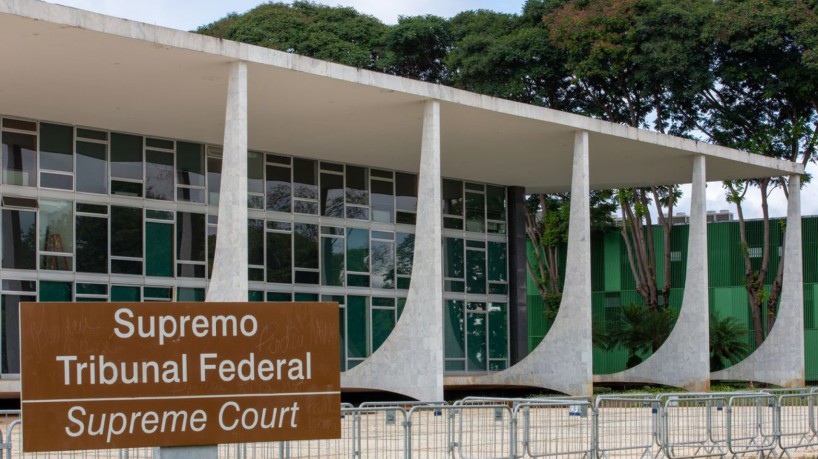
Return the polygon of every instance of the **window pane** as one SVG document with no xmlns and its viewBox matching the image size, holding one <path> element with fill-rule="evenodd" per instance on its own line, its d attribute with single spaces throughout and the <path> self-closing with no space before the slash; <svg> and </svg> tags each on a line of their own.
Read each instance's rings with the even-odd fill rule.
<svg viewBox="0 0 818 459">
<path fill-rule="evenodd" d="M 266 251 L 267 282 L 288 284 L 292 283 L 292 259 L 291 234 L 287 233 L 266 233 L 266 240 L 267 244 Z"/>
<path fill-rule="evenodd" d="M 188 185 L 200 187 L 205 186 L 203 145 L 185 142 L 177 142 L 177 183 L 181 185 Z"/>
<path fill-rule="evenodd" d="M 184 261 L 198 261 L 202 262 L 206 261 L 205 256 L 205 215 L 203 214 L 184 212 L 177 212 L 177 235 L 176 239 L 177 249 L 177 260 Z"/>
<path fill-rule="evenodd" d="M 40 123 L 40 164 L 42 169 L 61 171 L 68 172 L 73 172 L 73 148 L 74 144 L 73 135 L 73 130 L 72 126 L 57 125 L 46 123 Z"/>
<path fill-rule="evenodd" d="M 107 194 L 108 188 L 108 178 L 106 145 L 101 144 L 78 141 L 76 146 L 77 152 L 76 191 L 92 193 Z"/>
<path fill-rule="evenodd" d="M 172 153 L 147 150 L 146 156 L 145 198 L 172 201 L 174 197 L 173 155 Z"/>
<path fill-rule="evenodd" d="M 37 245 L 36 222 L 36 212 L 32 211 L 3 209 L 2 214 L 2 267 L 6 269 L 36 269 L 36 249 Z"/>
<path fill-rule="evenodd" d="M 256 219 L 248 219 L 248 264 L 262 266 L 264 265 L 264 220 Z"/>
<path fill-rule="evenodd" d="M 393 255 L 394 246 L 393 242 L 373 241 L 371 246 L 372 272 L 371 283 L 373 288 L 395 289 L 395 277 L 394 254 Z"/>
<path fill-rule="evenodd" d="M 366 319 L 368 306 L 368 297 L 350 295 L 347 299 L 347 339 L 348 351 L 347 353 L 349 358 L 364 358 L 368 356 L 367 349 L 367 332 L 368 328 Z"/>
<path fill-rule="evenodd" d="M 444 345 L 445 358 L 465 358 L 465 336 L 464 305 L 463 301 L 447 300 L 446 305 L 444 331 L 445 338 Z"/>
<path fill-rule="evenodd" d="M 442 187 L 443 210 L 443 214 L 463 216 L 463 197 L 462 182 L 453 180 L 444 179 Z"/>
<path fill-rule="evenodd" d="M 368 191 L 367 168 L 352 166 L 346 166 L 346 202 L 350 204 L 356 204 L 365 206 L 369 204 Z"/>
<path fill-rule="evenodd" d="M 73 175 L 55 174 L 41 172 L 40 182 L 40 186 L 44 188 L 60 189 L 69 191 L 73 189 Z"/>
<path fill-rule="evenodd" d="M 72 301 L 72 284 L 69 282 L 40 281 L 39 286 L 38 294 L 40 302 L 68 302 Z"/>
<path fill-rule="evenodd" d="M 369 273 L 369 234 L 368 230 L 362 229 L 349 228 L 347 231 L 347 267 L 348 271 Z"/>
<path fill-rule="evenodd" d="M 213 157 L 207 157 L 207 179 L 208 203 L 212 205 L 218 205 L 219 200 L 221 180 L 222 160 L 221 158 Z"/>
<path fill-rule="evenodd" d="M 344 239 L 335 237 L 322 237 L 322 256 L 321 271 L 322 285 L 333 286 L 344 286 Z"/>
<path fill-rule="evenodd" d="M 340 218 L 344 218 L 344 192 L 343 175 L 322 173 L 321 176 L 321 213 L 325 216 Z"/>
<path fill-rule="evenodd" d="M 143 168 L 142 163 L 143 141 L 142 137 L 124 134 L 111 133 L 111 177 L 140 180 L 143 178 Z"/>
<path fill-rule="evenodd" d="M 485 196 L 482 194 L 470 193 L 466 193 L 466 231 L 475 232 L 485 232 Z"/>
<path fill-rule="evenodd" d="M 291 169 L 287 167 L 282 167 L 271 165 L 267 165 L 266 170 L 266 207 L 268 211 L 291 212 Z"/>
<path fill-rule="evenodd" d="M 37 169 L 36 138 L 34 135 L 6 132 L 2 132 L 2 170 L 3 174 L 2 181 L 4 184 L 37 187 Z"/>
<path fill-rule="evenodd" d="M 494 359 L 504 359 L 508 358 L 508 325 L 507 304 L 503 303 L 489 303 L 489 358 Z"/>
<path fill-rule="evenodd" d="M 248 186 L 248 192 L 253 193 L 264 193 L 264 156 L 262 153 L 254 152 L 248 152 L 248 176 L 247 180 Z"/>
<path fill-rule="evenodd" d="M 394 213 L 395 209 L 393 183 L 388 181 L 372 180 L 372 220 L 378 222 L 392 223 L 394 220 Z"/>
<path fill-rule="evenodd" d="M 116 206 L 111 206 L 111 255 L 115 256 L 143 258 L 143 226 L 142 209 Z"/>
<path fill-rule="evenodd" d="M 413 212 L 416 212 L 417 200 L 418 183 L 416 174 L 396 172 L 395 175 L 396 201 L 396 206 L 398 210 Z"/>
<path fill-rule="evenodd" d="M 15 374 L 20 373 L 19 332 L 19 306 L 20 302 L 31 302 L 36 301 L 36 297 L 32 296 L 6 295 L 2 295 L 2 299 L 0 303 L 2 321 L 3 325 L 2 332 L 2 345 L 3 350 L 2 367 L 2 373 Z"/>
<path fill-rule="evenodd" d="M 491 186 L 489 184 L 486 188 L 487 214 L 487 219 L 506 221 L 506 216 L 505 189 L 502 187 Z"/>
<path fill-rule="evenodd" d="M 195 302 L 199 302 L 204 301 L 205 297 L 205 290 L 201 288 L 193 288 L 179 287 L 177 290 L 177 301 L 184 302 L 184 301 Z"/>
<path fill-rule="evenodd" d="M 489 281 L 496 281 L 507 282 L 507 267 L 506 244 L 499 242 L 490 242 L 488 244 L 488 264 L 489 268 L 488 277 Z"/>
<path fill-rule="evenodd" d="M 111 302 L 137 302 L 141 301 L 141 292 L 139 287 L 125 286 L 115 286 L 117 285 L 111 287 Z"/>
<path fill-rule="evenodd" d="M 293 179 L 294 185 L 293 196 L 299 198 L 318 199 L 317 174 L 317 166 L 316 161 L 295 158 L 293 161 Z"/>
<path fill-rule="evenodd" d="M 76 268 L 78 272 L 95 273 L 108 273 L 108 222 L 107 218 L 103 218 L 83 216 L 77 216 L 76 221 L 76 245 L 77 253 Z"/>
<path fill-rule="evenodd" d="M 73 254 L 73 203 L 65 201 L 44 201 L 39 202 L 40 223 L 39 230 L 40 250 L 46 252 L 56 252 L 65 254 L 68 256 L 41 255 L 41 269 L 70 271 L 74 268 L 71 256 Z"/>
<path fill-rule="evenodd" d="M 169 277 L 173 277 L 173 225 L 166 223 L 147 222 L 145 227 L 147 244 L 145 253 L 146 259 L 146 276 Z"/>
<path fill-rule="evenodd" d="M 372 352 L 376 351 L 383 343 L 387 338 L 394 328 L 395 324 L 395 309 L 372 309 Z"/>
<path fill-rule="evenodd" d="M 458 278 L 462 279 L 464 276 L 464 242 L 462 239 L 448 238 L 444 238 L 444 250 L 443 254 L 444 260 L 444 277 L 451 278 Z"/>
<path fill-rule="evenodd" d="M 487 354 L 486 319 L 486 314 L 480 312 L 476 313 L 472 312 L 467 312 L 467 326 L 468 344 L 467 348 L 468 366 L 468 371 L 487 371 Z M 478 310 L 485 310 L 485 305 L 481 303 L 470 303 L 470 309 L 473 307 Z"/>
<path fill-rule="evenodd" d="M 411 275 L 414 251 L 414 234 L 402 233 L 396 233 L 396 238 L 397 250 L 396 248 L 397 261 L 396 266 L 398 275 Z"/>
<path fill-rule="evenodd" d="M 319 229 L 318 225 L 306 224 L 295 224 L 293 236 L 294 238 L 294 267 L 298 268 L 319 269 L 318 256 L 318 245 Z"/>
<path fill-rule="evenodd" d="M 486 294 L 486 257 L 485 252 L 481 251 L 467 250 L 466 258 L 467 260 L 467 293 L 480 294 Z"/>
</svg>

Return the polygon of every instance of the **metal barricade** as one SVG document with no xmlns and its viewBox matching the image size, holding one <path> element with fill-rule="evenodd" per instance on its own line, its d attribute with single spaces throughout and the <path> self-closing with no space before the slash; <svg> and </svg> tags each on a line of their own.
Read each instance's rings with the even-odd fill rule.
<svg viewBox="0 0 818 459">
<path fill-rule="evenodd" d="M 597 457 L 601 459 L 614 457 L 643 458 L 653 457 L 659 453 L 658 430 L 660 406 L 660 401 L 650 394 L 639 394 L 624 396 L 612 396 L 602 395 L 597 398 L 594 408 L 596 440 L 595 449 Z"/>
<path fill-rule="evenodd" d="M 428 459 L 445 459 L 452 458 L 456 447 L 454 421 L 456 417 L 456 410 L 449 405 L 443 404 L 439 405 L 420 405 L 412 407 L 409 412 L 408 418 L 410 445 L 410 453 L 408 457 Z"/>
<path fill-rule="evenodd" d="M 488 459 L 511 458 L 513 454 L 514 435 L 513 414 L 511 408 L 504 404 L 485 405 L 479 404 L 467 405 L 441 405 L 435 406 L 423 405 L 414 407 L 409 411 L 410 457 L 428 459 L 446 458 L 475 459 Z"/>
<path fill-rule="evenodd" d="M 775 396 L 760 393 L 755 395 L 741 395 L 733 396 L 728 399 L 727 414 L 727 441 L 729 454 L 734 457 L 753 453 L 763 456 L 772 452 L 776 446 L 776 433 L 775 429 L 776 403 Z"/>
<path fill-rule="evenodd" d="M 564 457 L 569 458 L 591 458 L 593 454 L 594 424 L 593 407 L 588 400 L 556 400 L 543 400 L 516 404 L 513 413 L 517 427 L 517 444 L 522 446 L 515 451 L 517 457 L 546 458 Z"/>
<path fill-rule="evenodd" d="M 726 428 L 726 408 L 729 395 L 721 393 L 670 393 L 657 396 L 661 402 L 661 420 L 658 434 L 663 451 L 667 457 L 672 458 L 720 457 L 724 455 L 727 449 Z"/>
<path fill-rule="evenodd" d="M 23 437 L 23 431 L 21 421 L 18 419 L 9 424 L 7 428 L 5 443 L 9 445 L 8 454 L 3 458 L 16 459 L 149 459 L 153 457 L 153 448 L 114 449 L 96 450 L 65 451 L 38 453 L 23 453 L 22 445 Z"/>
<path fill-rule="evenodd" d="M 791 457 L 791 451 L 818 447 L 818 433 L 815 426 L 815 409 L 818 393 L 812 392 L 813 393 L 785 394 L 778 396 L 777 403 L 776 430 L 778 438 L 778 447 L 781 452 L 781 456 Z"/>
</svg>

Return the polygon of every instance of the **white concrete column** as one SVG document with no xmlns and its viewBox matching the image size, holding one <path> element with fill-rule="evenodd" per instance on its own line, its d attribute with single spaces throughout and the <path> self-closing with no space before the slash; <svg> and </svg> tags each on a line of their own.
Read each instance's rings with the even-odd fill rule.
<svg viewBox="0 0 818 459">
<path fill-rule="evenodd" d="M 206 301 L 212 302 L 223 301 L 248 301 L 248 295 L 247 176 L 247 150 L 248 146 L 247 119 L 247 65 L 243 62 L 232 63 L 229 76 L 220 192 L 217 237 L 214 260 L 213 274 L 207 290 Z"/>
<path fill-rule="evenodd" d="M 678 319 L 670 335 L 659 349 L 650 357 L 638 365 L 622 372 L 608 375 L 596 375 L 595 382 L 636 382 L 662 384 L 694 391 L 708 391 L 710 386 L 709 351 L 709 306 L 706 209 L 706 161 L 704 156 L 700 155 L 693 157 L 690 219 L 686 276 L 683 299 Z"/>
<path fill-rule="evenodd" d="M 784 268 L 781 293 L 775 325 L 764 342 L 749 357 L 733 366 L 712 374 L 713 380 L 738 380 L 763 382 L 784 387 L 802 387 L 805 383 L 804 328 L 803 309 L 804 305 L 803 286 L 800 175 L 793 175 L 789 177 L 788 187 L 789 195 L 784 247 Z"/>
<path fill-rule="evenodd" d="M 579 131 L 575 133 L 574 146 L 570 213 L 569 222 L 568 249 L 563 293 L 558 314 L 550 330 L 538 346 L 520 362 L 506 370 L 488 375 L 446 377 L 446 384 L 454 386 L 529 386 L 555 390 L 572 395 L 591 396 L 593 391 L 591 272 L 590 218 L 589 153 L 589 136 L 587 131 Z"/>
<path fill-rule="evenodd" d="M 440 158 L 441 154 L 440 131 L 440 105 L 438 101 L 426 101 L 424 106 L 414 257 L 411 280 L 406 303 L 402 314 L 393 331 L 379 349 L 366 360 L 354 368 L 342 374 L 341 385 L 343 389 L 371 389 L 391 391 L 425 401 L 443 401 L 443 300 L 442 277 L 442 207 Z"/>
</svg>

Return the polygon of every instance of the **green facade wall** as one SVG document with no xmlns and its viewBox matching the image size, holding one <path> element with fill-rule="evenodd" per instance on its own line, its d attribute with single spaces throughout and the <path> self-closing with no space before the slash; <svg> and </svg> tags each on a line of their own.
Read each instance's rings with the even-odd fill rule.
<svg viewBox="0 0 818 459">
<path fill-rule="evenodd" d="M 755 346 L 744 280 L 745 266 L 740 241 L 738 221 L 708 224 L 709 295 L 710 310 L 722 317 L 733 317 L 746 329 L 748 345 Z M 608 327 L 617 320 L 620 306 L 640 302 L 619 230 L 602 234 L 595 234 L 592 239 L 592 291 L 594 321 L 599 326 Z M 818 215 L 802 219 L 803 246 L 806 376 L 808 381 L 818 381 Z M 687 254 L 688 226 L 678 225 L 673 228 L 671 239 L 671 307 L 680 307 L 683 293 Z M 550 325 L 544 314 L 544 307 L 533 283 L 529 279 L 529 349 L 533 349 L 542 339 Z M 614 373 L 625 369 L 628 353 L 625 349 L 605 350 L 594 348 L 594 374 Z M 761 264 L 760 252 L 763 239 L 762 221 L 746 221 L 748 244 L 754 270 Z M 783 234 L 783 220 L 771 220 L 770 227 L 772 244 L 767 285 L 771 284 L 778 267 L 780 246 Z M 657 257 L 661 258 L 663 235 L 661 229 L 654 228 Z M 657 259 L 657 268 L 660 285 L 663 277 L 663 260 Z"/>
</svg>

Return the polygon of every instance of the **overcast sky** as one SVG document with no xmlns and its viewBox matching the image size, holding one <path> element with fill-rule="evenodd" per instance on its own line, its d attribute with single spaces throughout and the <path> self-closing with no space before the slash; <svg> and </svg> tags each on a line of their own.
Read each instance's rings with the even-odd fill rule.
<svg viewBox="0 0 818 459">
<path fill-rule="evenodd" d="M 182 30 L 191 30 L 214 21 L 232 12 L 242 13 L 261 3 L 263 0 L 128 0 L 49 0 L 52 2 L 115 16 Z M 396 23 L 400 15 L 410 15 L 432 14 L 449 17 L 466 10 L 483 9 L 513 13 L 520 13 L 523 0 L 329 0 L 318 2 L 323 4 L 350 6 L 363 13 L 372 15 L 387 23 Z M 802 212 L 805 216 L 818 214 L 818 182 L 806 186 L 802 192 Z M 725 201 L 721 182 L 708 184 L 707 201 L 709 210 L 735 209 Z M 745 215 L 749 218 L 757 218 L 761 216 L 759 192 L 754 189 L 748 193 Z M 775 190 L 770 201 L 770 212 L 772 216 L 786 216 L 786 199 L 780 190 Z M 685 194 L 679 206 L 679 211 L 689 212 L 689 187 L 685 187 Z M 814 176 L 818 169 L 812 164 L 807 170 Z"/>
</svg>

